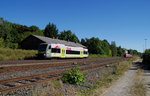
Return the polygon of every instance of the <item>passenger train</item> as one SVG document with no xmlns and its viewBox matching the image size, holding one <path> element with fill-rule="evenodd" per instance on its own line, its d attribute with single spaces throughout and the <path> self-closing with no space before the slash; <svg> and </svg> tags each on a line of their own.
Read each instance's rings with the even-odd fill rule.
<svg viewBox="0 0 150 96">
<path fill-rule="evenodd" d="M 126 54 L 128 53 L 124 54 L 124 57 L 126 58 L 130 58 L 134 57 L 130 54 Z"/>
<path fill-rule="evenodd" d="M 43 43 L 41 44 L 40 45 L 38 51 L 38 57 L 51 58 L 87 58 L 88 56 L 88 49 L 81 47 L 76 47 L 66 46 L 63 44 L 51 44 Z"/>
</svg>

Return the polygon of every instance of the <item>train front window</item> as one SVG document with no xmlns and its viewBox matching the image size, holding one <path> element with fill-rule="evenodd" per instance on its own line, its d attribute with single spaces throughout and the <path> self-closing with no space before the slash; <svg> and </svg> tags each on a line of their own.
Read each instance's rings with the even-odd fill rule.
<svg viewBox="0 0 150 96">
<path fill-rule="evenodd" d="M 52 48 L 51 52 L 54 53 L 60 53 L 60 49 Z"/>
<path fill-rule="evenodd" d="M 84 51 L 84 54 L 88 54 L 88 52 L 86 51 Z"/>
<path fill-rule="evenodd" d="M 40 45 L 38 50 L 41 51 L 46 51 L 47 45 Z"/>
</svg>

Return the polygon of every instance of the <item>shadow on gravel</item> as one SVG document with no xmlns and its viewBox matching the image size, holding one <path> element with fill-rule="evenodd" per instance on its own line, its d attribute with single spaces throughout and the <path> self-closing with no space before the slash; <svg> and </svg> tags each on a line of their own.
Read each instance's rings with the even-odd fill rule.
<svg viewBox="0 0 150 96">
<path fill-rule="evenodd" d="M 144 70 L 144 72 L 143 77 L 144 75 L 147 80 L 150 76 L 150 66 L 147 66 L 142 63 L 142 62 L 138 62 L 135 64 L 139 65 L 137 66 Z M 146 84 L 148 87 L 149 89 L 150 87 L 150 82 L 147 82 Z"/>
<path fill-rule="evenodd" d="M 142 76 L 150 76 L 150 74 L 145 74 Z M 144 73 L 146 73 L 145 71 Z M 150 73 L 149 71 L 148 73 Z"/>
<path fill-rule="evenodd" d="M 150 66 L 147 66 L 145 65 L 141 62 L 139 65 L 140 68 L 144 70 L 144 74 L 146 71 L 146 73 L 150 73 Z"/>
<path fill-rule="evenodd" d="M 137 70 L 137 66 L 139 65 L 139 62 L 136 62 L 132 64 L 134 65 L 130 68 L 128 69 L 131 70 Z"/>
<path fill-rule="evenodd" d="M 36 57 L 27 57 L 23 59 L 25 60 L 43 60 L 39 58 L 35 56 Z"/>
<path fill-rule="evenodd" d="M 144 74 L 145 72 L 148 73 L 146 72 L 150 73 L 150 66 L 147 66 L 145 65 L 141 62 L 136 62 L 133 64 L 139 67 L 144 70 Z"/>
<path fill-rule="evenodd" d="M 27 57 L 23 59 L 25 60 L 50 60 L 52 58 L 47 58 L 34 56 L 35 57 Z M 56 59 L 61 59 L 59 58 L 53 58 Z"/>
<path fill-rule="evenodd" d="M 150 84 L 146 84 L 148 85 L 148 88 L 150 88 Z"/>
<path fill-rule="evenodd" d="M 33 57 L 27 57 L 23 59 L 26 60 L 48 60 L 55 59 L 59 60 L 68 59 L 87 59 L 85 58 L 61 58 L 55 57 L 51 58 L 47 58 L 35 56 Z"/>
<path fill-rule="evenodd" d="M 130 70 L 137 70 L 136 66 L 134 69 L 134 67 L 129 69 Z"/>
</svg>

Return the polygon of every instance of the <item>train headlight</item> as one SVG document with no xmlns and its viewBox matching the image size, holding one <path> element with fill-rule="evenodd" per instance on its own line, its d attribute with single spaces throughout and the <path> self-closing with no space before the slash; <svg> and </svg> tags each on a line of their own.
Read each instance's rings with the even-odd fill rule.
<svg viewBox="0 0 150 96">
<path fill-rule="evenodd" d="M 46 53 L 46 56 L 50 56 L 50 54 L 48 53 Z"/>
</svg>

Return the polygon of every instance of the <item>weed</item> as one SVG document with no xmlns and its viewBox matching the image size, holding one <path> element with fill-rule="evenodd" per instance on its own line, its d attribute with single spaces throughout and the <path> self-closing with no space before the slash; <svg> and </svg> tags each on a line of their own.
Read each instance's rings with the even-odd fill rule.
<svg viewBox="0 0 150 96">
<path fill-rule="evenodd" d="M 81 68 L 77 67 L 75 69 L 71 69 L 70 71 L 63 75 L 62 80 L 64 83 L 75 84 L 81 84 L 85 82 L 85 79 L 83 73 L 81 73 L 79 69 Z"/>
<path fill-rule="evenodd" d="M 133 64 L 131 62 L 127 61 L 122 61 L 124 62 L 120 62 L 116 64 L 115 70 L 112 71 L 115 71 L 111 73 L 113 74 L 110 74 L 106 71 L 108 70 L 103 70 L 102 73 L 101 72 L 103 78 L 96 83 L 93 87 L 86 90 L 82 90 L 81 95 L 84 96 L 100 96 L 112 83 L 113 82 L 117 80 L 120 76 L 124 74 L 125 71 L 129 68 L 131 68 L 129 67 Z"/>
<path fill-rule="evenodd" d="M 146 88 L 143 83 L 144 80 L 139 76 L 136 76 L 134 79 L 134 84 L 131 88 L 131 92 L 132 96 L 146 96 Z"/>
<path fill-rule="evenodd" d="M 38 85 L 32 90 L 31 96 L 63 96 L 63 94 L 61 93 L 60 88 L 57 88 L 58 86 L 55 86 L 54 82 L 51 82 L 51 81 L 47 83 L 45 83 L 45 85 L 44 85 L 45 87 L 41 89 L 41 87 L 40 86 L 42 86 L 42 85 Z M 57 81 L 55 83 L 57 84 L 58 82 Z M 57 83 L 56 83 L 57 82 Z"/>
<path fill-rule="evenodd" d="M 56 80 L 52 82 L 54 83 L 53 84 L 58 88 L 60 88 L 60 81 Z"/>
<path fill-rule="evenodd" d="M 144 70 L 143 70 L 140 68 L 137 69 L 137 74 L 139 75 L 143 74 Z"/>
<path fill-rule="evenodd" d="M 146 92 L 147 90 L 145 85 L 144 87 L 144 78 L 143 80 L 142 75 L 144 71 L 142 69 L 138 68 L 136 77 L 133 79 L 134 84 L 133 85 L 131 88 L 131 91 L 130 91 L 132 95 L 133 96 L 146 96 Z"/>
<path fill-rule="evenodd" d="M 19 55 L 18 60 L 22 60 L 24 59 L 20 56 Z"/>
</svg>

